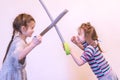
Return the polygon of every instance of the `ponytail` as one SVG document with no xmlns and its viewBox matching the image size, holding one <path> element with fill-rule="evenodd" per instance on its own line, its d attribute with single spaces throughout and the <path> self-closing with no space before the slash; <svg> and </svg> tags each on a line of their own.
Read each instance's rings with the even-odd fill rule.
<svg viewBox="0 0 120 80">
<path fill-rule="evenodd" d="M 99 41 L 97 44 L 97 45 L 101 53 L 102 52 L 103 52 L 99 44 Z M 98 39 L 96 40 L 98 41 Z"/>
<path fill-rule="evenodd" d="M 13 39 L 15 34 L 15 30 L 13 30 L 13 34 L 11 40 L 8 45 L 5 56 L 3 60 L 3 64 L 6 58 L 10 47 L 12 42 L 13 42 Z"/>
</svg>

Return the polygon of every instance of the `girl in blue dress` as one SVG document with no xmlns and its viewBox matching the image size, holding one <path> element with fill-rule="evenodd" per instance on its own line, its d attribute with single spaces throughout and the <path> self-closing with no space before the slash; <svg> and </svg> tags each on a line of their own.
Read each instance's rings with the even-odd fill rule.
<svg viewBox="0 0 120 80">
<path fill-rule="evenodd" d="M 15 19 L 13 23 L 13 34 L 11 40 L 9 44 L 4 58 L 2 67 L 0 71 L 0 80 L 27 80 L 25 68 L 26 64 L 26 57 L 32 49 L 36 47 L 37 45 L 41 43 L 41 37 L 40 35 L 33 38 L 31 42 L 29 43 L 26 42 L 27 37 L 31 37 L 34 31 L 35 24 L 35 20 L 34 19 L 31 15 L 24 13 L 23 14 L 19 14 Z"/>
</svg>

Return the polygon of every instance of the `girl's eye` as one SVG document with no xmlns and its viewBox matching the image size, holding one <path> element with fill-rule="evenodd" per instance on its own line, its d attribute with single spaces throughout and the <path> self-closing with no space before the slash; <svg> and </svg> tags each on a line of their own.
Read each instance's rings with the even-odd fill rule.
<svg viewBox="0 0 120 80">
<path fill-rule="evenodd" d="M 31 27 L 31 29 L 34 29 L 34 27 Z"/>
</svg>

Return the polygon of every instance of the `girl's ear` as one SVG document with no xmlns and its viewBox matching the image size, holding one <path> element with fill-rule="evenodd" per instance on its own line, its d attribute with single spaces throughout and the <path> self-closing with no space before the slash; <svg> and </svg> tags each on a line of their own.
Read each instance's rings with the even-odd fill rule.
<svg viewBox="0 0 120 80">
<path fill-rule="evenodd" d="M 21 32 L 24 33 L 28 30 L 27 29 L 25 26 L 21 26 Z"/>
</svg>

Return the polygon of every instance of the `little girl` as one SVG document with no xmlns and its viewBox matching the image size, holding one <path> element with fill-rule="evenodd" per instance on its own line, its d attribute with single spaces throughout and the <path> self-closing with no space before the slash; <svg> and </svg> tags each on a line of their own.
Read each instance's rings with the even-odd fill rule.
<svg viewBox="0 0 120 80">
<path fill-rule="evenodd" d="M 78 58 L 74 55 L 74 52 L 71 48 L 71 55 L 74 60 L 78 66 L 81 66 L 87 62 L 88 62 L 88 63 L 90 66 L 95 75 L 97 76 L 98 80 L 118 80 L 117 76 L 116 75 L 112 70 L 110 66 L 102 54 L 102 51 L 99 45 L 98 41 L 98 37 L 94 27 L 90 25 L 92 24 L 89 23 L 84 23 L 79 27 L 78 32 L 78 36 L 73 36 L 71 39 L 71 41 L 75 44 L 81 49 L 84 51 L 81 56 L 82 57 Z"/>
<path fill-rule="evenodd" d="M 2 67 L 0 71 L 0 80 L 27 80 L 25 68 L 26 64 L 26 60 L 25 62 L 26 57 L 34 47 L 35 47 L 39 44 L 41 43 L 41 36 L 37 36 L 33 38 L 31 42 L 29 44 L 26 42 L 26 38 L 29 37 L 31 37 L 33 32 L 34 32 L 35 22 L 35 21 L 31 15 L 23 13 L 24 14 L 19 14 L 15 19 L 13 23 L 13 34 L 11 40 L 9 44 L 4 58 Z"/>
</svg>

